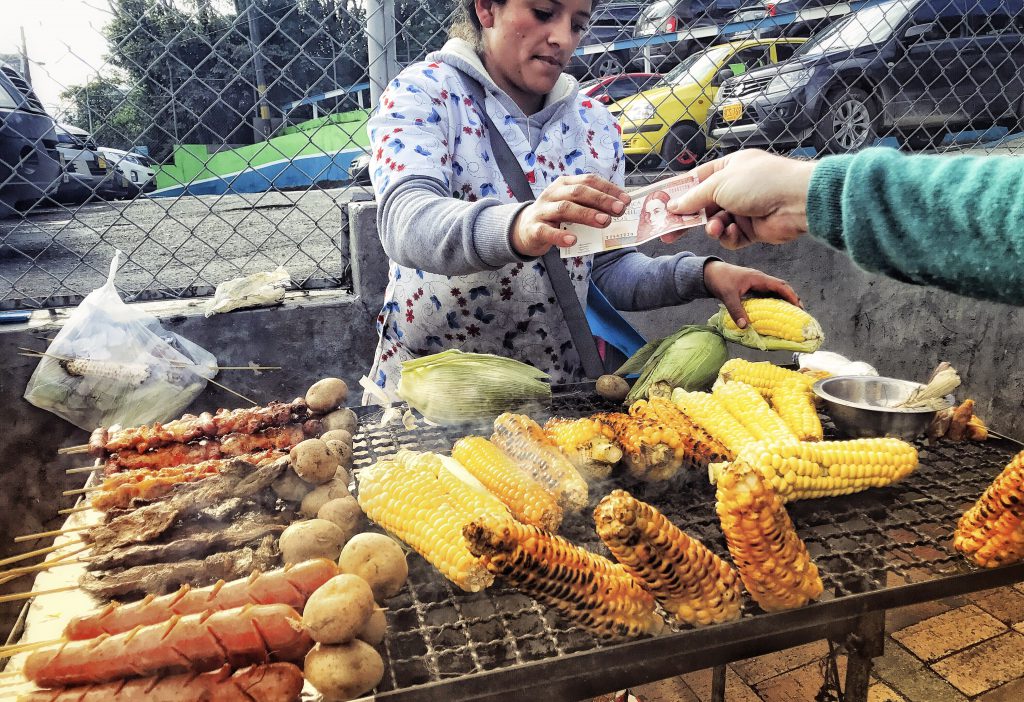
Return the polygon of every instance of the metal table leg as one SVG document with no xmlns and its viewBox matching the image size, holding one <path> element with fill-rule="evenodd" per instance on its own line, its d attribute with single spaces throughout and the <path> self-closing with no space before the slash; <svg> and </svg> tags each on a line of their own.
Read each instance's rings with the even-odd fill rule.
<svg viewBox="0 0 1024 702">
<path fill-rule="evenodd" d="M 717 665 L 713 667 L 711 695 L 711 702 L 725 702 L 726 674 L 727 670 L 726 665 Z"/>
<path fill-rule="evenodd" d="M 841 642 L 848 654 L 844 696 L 845 702 L 867 702 L 872 658 L 882 655 L 884 650 L 885 630 L 885 610 L 878 610 L 857 617 L 855 629 Z"/>
</svg>

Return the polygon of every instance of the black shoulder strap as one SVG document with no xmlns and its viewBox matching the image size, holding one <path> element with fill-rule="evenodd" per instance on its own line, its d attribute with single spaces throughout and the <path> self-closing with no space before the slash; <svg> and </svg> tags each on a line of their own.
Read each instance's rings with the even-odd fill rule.
<svg viewBox="0 0 1024 702">
<path fill-rule="evenodd" d="M 562 310 L 571 338 L 579 356 L 586 378 L 595 379 L 604 373 L 604 367 L 583 309 L 564 264 L 559 256 L 557 247 L 553 247 L 541 258 L 557 300 Z M 486 128 L 496 164 L 516 198 L 521 202 L 531 201 L 535 199 L 532 189 L 516 157 L 486 112 L 483 88 L 476 79 L 463 72 L 467 86 Z"/>
</svg>

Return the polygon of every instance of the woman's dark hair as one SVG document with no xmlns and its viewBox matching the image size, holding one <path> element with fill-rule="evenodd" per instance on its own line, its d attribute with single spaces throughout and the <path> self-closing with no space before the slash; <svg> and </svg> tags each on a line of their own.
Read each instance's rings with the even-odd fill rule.
<svg viewBox="0 0 1024 702">
<path fill-rule="evenodd" d="M 475 10 L 475 0 L 459 0 L 453 15 L 453 23 L 449 29 L 449 38 L 461 38 L 473 45 L 479 51 L 481 50 L 482 26 Z M 592 0 L 592 11 L 598 6 L 601 0 Z M 506 0 L 491 0 L 496 4 L 503 5 Z"/>
</svg>

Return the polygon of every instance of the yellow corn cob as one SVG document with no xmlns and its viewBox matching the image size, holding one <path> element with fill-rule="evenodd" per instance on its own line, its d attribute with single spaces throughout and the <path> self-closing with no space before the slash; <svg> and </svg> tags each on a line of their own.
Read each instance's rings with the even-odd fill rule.
<svg viewBox="0 0 1024 702">
<path fill-rule="evenodd" d="M 599 502 L 594 515 L 598 534 L 614 556 L 637 581 L 657 598 L 669 612 L 681 620 L 693 625 L 704 625 L 734 620 L 740 617 L 742 594 L 736 571 L 703 545 L 680 530 L 652 506 L 636 499 L 624 490 L 615 490 Z"/>
<path fill-rule="evenodd" d="M 561 453 L 556 445 L 544 434 L 544 430 L 533 420 L 526 415 L 506 413 L 496 418 L 494 424 L 495 431 L 491 438 L 492 442 L 517 461 L 519 466 L 554 495 L 562 508 L 574 511 L 582 510 L 589 503 L 589 493 L 587 483 L 569 460 Z"/>
<path fill-rule="evenodd" d="M 448 500 L 442 487 L 426 469 L 382 460 L 358 473 L 358 502 L 368 517 L 407 544 L 435 567 L 447 578 L 463 590 L 476 593 L 493 583 L 493 576 L 468 549 L 462 534 L 463 528 L 473 517 Z"/>
<path fill-rule="evenodd" d="M 821 326 L 810 314 L 793 304 L 777 298 L 748 298 L 741 302 L 747 315 L 748 323 L 760 335 L 778 338 L 799 343 L 824 337 Z M 730 315 L 724 312 L 724 328 L 732 332 L 742 332 Z"/>
<path fill-rule="evenodd" d="M 428 471 L 436 480 L 449 502 L 470 516 L 483 512 L 499 514 L 508 514 L 508 507 L 467 471 L 463 468 L 460 475 L 456 475 L 445 461 L 455 461 L 434 453 L 400 450 L 395 458 L 401 465 Z"/>
<path fill-rule="evenodd" d="M 796 442 L 797 438 L 778 414 L 770 407 L 766 401 L 753 387 L 738 381 L 717 382 L 712 393 L 730 413 L 760 441 L 779 442 Z"/>
<path fill-rule="evenodd" d="M 756 442 L 756 438 L 746 427 L 733 417 L 716 397 L 709 393 L 697 392 L 689 392 L 678 388 L 673 392 L 672 400 L 675 405 L 694 422 L 727 447 L 733 455 L 737 455 L 745 447 Z"/>
<path fill-rule="evenodd" d="M 806 442 L 783 444 L 755 444 L 737 456 L 737 461 L 743 461 L 759 471 L 785 501 L 851 494 L 873 487 L 884 487 L 909 475 L 918 465 L 917 450 L 911 445 L 896 438 L 870 438 L 842 441 Z M 710 467 L 712 482 L 720 480 L 722 464 Z"/>
<path fill-rule="evenodd" d="M 726 362 L 719 371 L 719 379 L 726 381 L 733 380 L 743 382 L 753 387 L 768 400 L 776 388 L 791 383 L 806 387 L 808 391 L 817 379 L 808 375 L 780 367 L 766 361 L 762 362 L 751 362 L 737 357 Z"/>
<path fill-rule="evenodd" d="M 514 517 L 526 524 L 534 525 L 550 531 L 557 531 L 562 519 L 562 510 L 553 496 L 543 487 L 516 465 L 514 461 L 488 440 L 481 437 L 470 436 L 456 441 L 451 455 L 508 507 Z"/>
<path fill-rule="evenodd" d="M 609 476 L 613 468 L 622 458 L 622 451 L 616 442 L 614 430 L 606 424 L 594 418 L 569 419 L 563 418 L 552 418 L 547 421 L 544 427 L 545 433 L 586 479 L 601 480 Z"/>
<path fill-rule="evenodd" d="M 639 400 L 630 407 L 630 415 L 651 420 L 661 425 L 667 434 L 675 433 L 684 447 L 686 465 L 706 468 L 710 463 L 732 459 L 732 454 L 724 445 L 705 431 L 668 400 L 663 398 L 653 398 L 649 400 Z M 674 436 L 668 443 L 674 443 Z"/>
<path fill-rule="evenodd" d="M 959 521 L 954 534 L 954 547 L 976 564 L 983 567 L 994 567 L 1014 563 L 1024 558 L 1024 450 L 1014 457 L 987 489 L 975 505 L 966 511 Z"/>
<path fill-rule="evenodd" d="M 783 501 L 756 469 L 737 459 L 719 478 L 716 495 L 716 508 L 729 550 L 745 587 L 763 610 L 771 612 L 800 607 L 822 595 L 823 587 L 819 574 L 783 505 Z"/>
<path fill-rule="evenodd" d="M 683 465 L 686 452 L 686 448 L 682 439 L 676 431 L 649 417 L 617 413 L 600 413 L 593 417 L 607 424 L 615 431 L 616 440 L 623 450 L 624 462 L 631 477 L 648 481 L 660 481 L 669 479 L 677 473 Z"/>
<path fill-rule="evenodd" d="M 654 598 L 637 584 L 622 566 L 576 546 L 567 540 L 513 520 L 486 514 L 467 525 L 463 532 L 471 552 L 479 557 L 491 573 L 502 576 L 519 591 L 555 608 L 562 615 L 584 629 L 604 639 L 615 640 L 662 632 L 666 624 L 656 612 Z"/>
<path fill-rule="evenodd" d="M 793 383 L 787 383 L 776 388 L 772 394 L 770 400 L 772 407 L 778 414 L 797 438 L 802 441 L 821 441 L 823 437 L 823 428 L 815 406 L 813 394 L 804 386 Z"/>
</svg>

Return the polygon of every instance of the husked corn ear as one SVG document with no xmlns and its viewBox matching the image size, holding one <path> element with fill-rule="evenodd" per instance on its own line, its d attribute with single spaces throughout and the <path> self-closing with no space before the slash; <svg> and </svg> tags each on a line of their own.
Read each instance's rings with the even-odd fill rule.
<svg viewBox="0 0 1024 702">
<path fill-rule="evenodd" d="M 917 451 L 911 444 L 895 438 L 871 438 L 844 441 L 805 442 L 777 444 L 755 444 L 738 456 L 737 461 L 742 460 L 757 470 L 773 487 L 784 501 L 851 494 L 873 487 L 884 487 L 909 475 L 918 465 Z M 721 470 L 716 477 L 714 467 L 711 476 L 720 480 Z"/>
<path fill-rule="evenodd" d="M 760 362 L 753 362 L 738 358 L 734 358 L 726 362 L 719 371 L 719 378 L 724 381 L 738 381 L 743 382 L 753 387 L 768 400 L 776 388 L 789 384 L 806 387 L 809 392 L 816 378 L 806 374 L 786 369 L 766 361 Z"/>
<path fill-rule="evenodd" d="M 600 413 L 593 417 L 607 424 L 615 431 L 616 440 L 623 450 L 624 461 L 629 474 L 635 478 L 650 481 L 660 481 L 669 479 L 681 469 L 685 456 L 686 449 L 679 433 L 649 417 L 617 413 Z"/>
<path fill-rule="evenodd" d="M 358 501 L 365 514 L 376 523 L 407 544 L 435 567 L 447 578 L 463 590 L 476 593 L 492 584 L 493 576 L 475 555 L 469 551 L 463 537 L 463 528 L 473 517 L 448 500 L 448 496 L 435 478 L 423 468 L 387 461 L 381 461 L 361 471 L 358 476 Z"/>
<path fill-rule="evenodd" d="M 597 532 L 618 562 L 671 613 L 679 619 L 693 625 L 705 625 L 733 620 L 740 616 L 742 596 L 739 580 L 735 570 L 697 540 L 688 536 L 651 505 L 638 500 L 624 490 L 615 490 L 600 501 L 594 513 Z"/>
<path fill-rule="evenodd" d="M 452 505 L 471 516 L 481 512 L 492 512 L 498 514 L 508 514 L 508 507 L 463 468 L 462 472 L 464 476 L 457 475 L 451 470 L 452 466 L 445 463 L 455 459 L 447 459 L 435 453 L 400 450 L 395 458 L 401 465 L 426 471 L 436 479 L 438 485 Z"/>
<path fill-rule="evenodd" d="M 561 453 L 556 445 L 544 434 L 544 430 L 532 419 L 526 415 L 505 413 L 495 419 L 491 441 L 518 462 L 519 466 L 554 495 L 562 508 L 574 511 L 582 510 L 589 503 L 589 492 L 587 483 L 569 460 Z"/>
<path fill-rule="evenodd" d="M 734 456 L 746 447 L 756 441 L 756 437 L 725 408 L 718 398 L 709 393 L 697 392 L 688 392 L 677 388 L 672 394 L 672 401 L 679 409 L 711 435 L 727 447 Z"/>
<path fill-rule="evenodd" d="M 766 342 L 769 348 L 773 348 L 770 339 L 776 339 L 797 344 L 815 343 L 814 351 L 819 346 L 824 337 L 820 324 L 812 316 L 802 309 L 784 300 L 776 298 L 755 298 L 743 299 L 742 304 L 748 320 L 748 328 L 752 328 L 758 335 L 769 338 Z M 722 332 L 729 334 L 743 334 L 746 330 L 741 330 L 728 312 L 722 308 Z"/>
<path fill-rule="evenodd" d="M 577 419 L 557 418 L 549 419 L 544 426 L 545 433 L 585 478 L 596 480 L 607 479 L 616 464 L 622 459 L 622 450 L 617 443 L 614 430 L 604 422 L 589 417 Z"/>
<path fill-rule="evenodd" d="M 721 403 L 758 441 L 785 442 L 796 442 L 797 438 L 778 414 L 769 406 L 767 402 L 753 387 L 738 381 L 727 381 L 717 383 L 712 393 Z"/>
<path fill-rule="evenodd" d="M 89 377 L 108 380 L 125 385 L 140 386 L 150 378 L 152 371 L 149 365 L 142 363 L 129 363 L 117 361 L 101 360 L 96 360 L 85 358 L 70 358 L 58 361 L 58 365 L 69 375 L 76 377 Z"/>
<path fill-rule="evenodd" d="M 771 406 L 797 438 L 802 441 L 823 441 L 823 428 L 816 409 L 812 393 L 804 386 L 793 383 L 787 383 L 776 388 L 771 397 Z"/>
<path fill-rule="evenodd" d="M 562 519 L 562 510 L 553 496 L 543 487 L 516 465 L 514 461 L 488 440 L 481 437 L 470 436 L 457 441 L 452 450 L 452 456 L 508 507 L 514 517 L 524 523 L 538 526 L 549 531 L 557 531 Z"/>
<path fill-rule="evenodd" d="M 604 639 L 617 640 L 662 632 L 666 625 L 656 611 L 654 598 L 637 584 L 622 566 L 578 547 L 567 540 L 534 527 L 491 515 L 483 515 L 466 526 L 463 533 L 472 553 L 478 556 L 491 573 L 505 578 L 521 592 L 555 608 L 562 615 L 584 629 Z"/>
<path fill-rule="evenodd" d="M 630 414 L 638 418 L 648 419 L 661 425 L 671 438 L 668 443 L 672 444 L 675 440 L 671 432 L 678 436 L 684 450 L 684 460 L 686 464 L 706 468 L 709 463 L 725 460 L 731 460 L 731 454 L 725 446 L 695 423 L 669 400 L 662 398 L 636 401 L 630 408 Z"/>
<path fill-rule="evenodd" d="M 986 490 L 976 504 L 965 512 L 959 521 L 954 534 L 954 547 L 969 559 L 981 567 L 994 567 L 1014 563 L 1024 558 L 1024 450 L 1014 457 Z"/>
<path fill-rule="evenodd" d="M 759 606 L 768 613 L 801 607 L 820 596 L 824 586 L 819 574 L 783 505 L 782 499 L 756 469 L 737 459 L 719 478 L 716 493 L 716 508 L 729 550 L 745 587 Z"/>
</svg>

